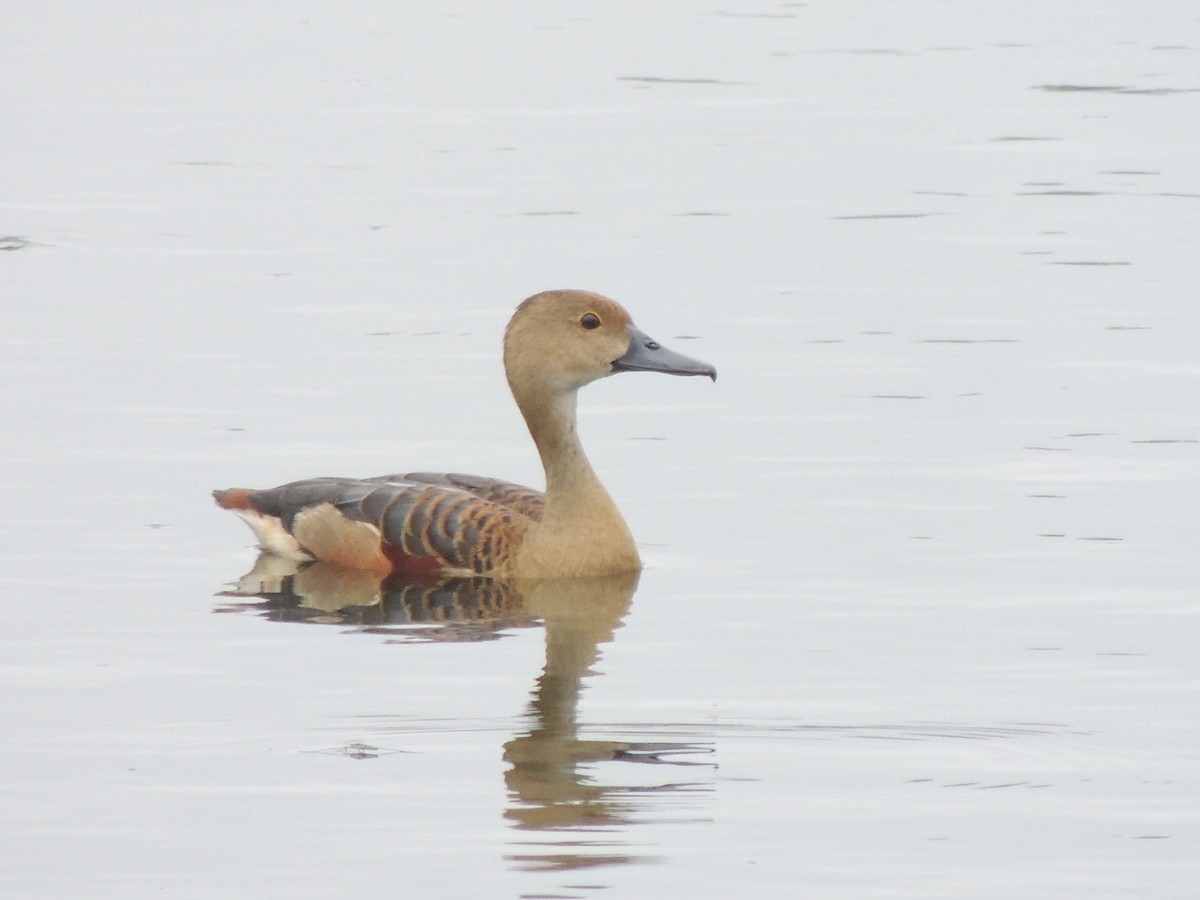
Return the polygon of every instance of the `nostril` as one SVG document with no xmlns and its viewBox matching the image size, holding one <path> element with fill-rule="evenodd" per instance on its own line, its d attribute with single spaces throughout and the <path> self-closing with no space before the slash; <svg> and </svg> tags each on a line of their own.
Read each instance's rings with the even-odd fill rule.
<svg viewBox="0 0 1200 900">
<path fill-rule="evenodd" d="M 655 351 L 661 349 L 661 345 L 657 341 L 650 340 L 645 343 L 645 348 L 649 350 Z"/>
</svg>

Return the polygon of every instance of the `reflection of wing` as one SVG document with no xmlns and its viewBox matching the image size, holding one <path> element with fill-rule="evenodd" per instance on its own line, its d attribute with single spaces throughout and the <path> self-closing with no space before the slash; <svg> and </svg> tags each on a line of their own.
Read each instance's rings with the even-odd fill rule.
<svg viewBox="0 0 1200 900">
<path fill-rule="evenodd" d="M 262 553 L 253 570 L 222 595 L 240 601 L 218 608 L 222 612 L 255 610 L 275 621 L 308 622 L 353 625 L 409 640 L 474 641 L 496 638 L 503 629 L 529 626 L 537 621 L 523 606 L 523 595 L 515 584 L 494 578 L 449 578 L 426 584 L 409 583 L 393 577 L 381 580 L 370 572 L 347 570 L 319 562 L 309 564 L 286 560 L 269 553 Z"/>
<path fill-rule="evenodd" d="M 534 620 L 523 608 L 522 595 L 511 583 L 489 578 L 451 579 L 434 586 L 404 584 L 384 585 L 380 624 L 418 623 L 429 624 L 489 624 L 496 627 L 533 624 Z M 371 616 L 366 616 L 361 621 L 371 623 Z"/>
<path fill-rule="evenodd" d="M 365 479 L 328 477 L 300 481 L 261 491 L 234 489 L 213 493 L 220 505 L 239 513 L 255 532 L 264 547 L 289 555 L 307 555 L 345 567 L 425 578 L 450 569 L 466 573 L 488 573 L 513 556 L 530 526 L 540 518 L 544 501 L 541 493 L 510 483 L 471 476 L 420 473 Z"/>
</svg>

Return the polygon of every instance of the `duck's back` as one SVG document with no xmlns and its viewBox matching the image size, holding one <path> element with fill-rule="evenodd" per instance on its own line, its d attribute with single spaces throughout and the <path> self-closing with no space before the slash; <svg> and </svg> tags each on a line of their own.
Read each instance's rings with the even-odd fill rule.
<svg viewBox="0 0 1200 900">
<path fill-rule="evenodd" d="M 514 557 L 529 528 L 541 519 L 545 497 L 535 490 L 505 481 L 460 474 L 408 473 L 365 479 L 326 477 L 299 481 L 264 490 L 231 489 L 213 492 L 218 505 L 237 513 L 249 524 L 265 549 L 296 558 L 315 558 L 341 566 L 416 577 L 433 577 L 446 572 L 489 574 L 503 571 Z"/>
</svg>

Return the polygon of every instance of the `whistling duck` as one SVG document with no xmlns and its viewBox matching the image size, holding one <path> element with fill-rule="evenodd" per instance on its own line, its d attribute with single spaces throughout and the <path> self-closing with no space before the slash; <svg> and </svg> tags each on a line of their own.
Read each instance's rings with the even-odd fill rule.
<svg viewBox="0 0 1200 900">
<path fill-rule="evenodd" d="M 329 477 L 298 481 L 267 490 L 233 489 L 213 491 L 218 505 L 237 514 L 251 527 L 263 549 L 299 561 L 315 559 L 347 568 L 417 579 L 454 575 L 482 575 L 507 578 L 554 578 L 607 575 L 640 570 L 640 559 L 628 526 L 589 464 L 576 431 L 577 389 L 616 372 L 636 371 L 717 377 L 714 367 L 669 350 L 639 331 L 622 305 L 597 294 L 573 289 L 538 293 L 519 305 L 505 331 L 503 357 L 508 383 L 540 455 L 546 478 L 545 493 L 504 481 L 460 474 L 407 473 L 364 479 Z"/>
</svg>

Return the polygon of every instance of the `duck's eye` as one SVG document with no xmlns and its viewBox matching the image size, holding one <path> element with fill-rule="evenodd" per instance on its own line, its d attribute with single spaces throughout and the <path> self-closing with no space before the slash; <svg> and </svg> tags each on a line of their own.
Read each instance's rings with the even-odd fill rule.
<svg viewBox="0 0 1200 900">
<path fill-rule="evenodd" d="M 589 330 L 593 330 L 597 328 L 602 324 L 600 319 L 595 313 L 587 312 L 580 318 L 580 323 L 583 328 Z"/>
</svg>

